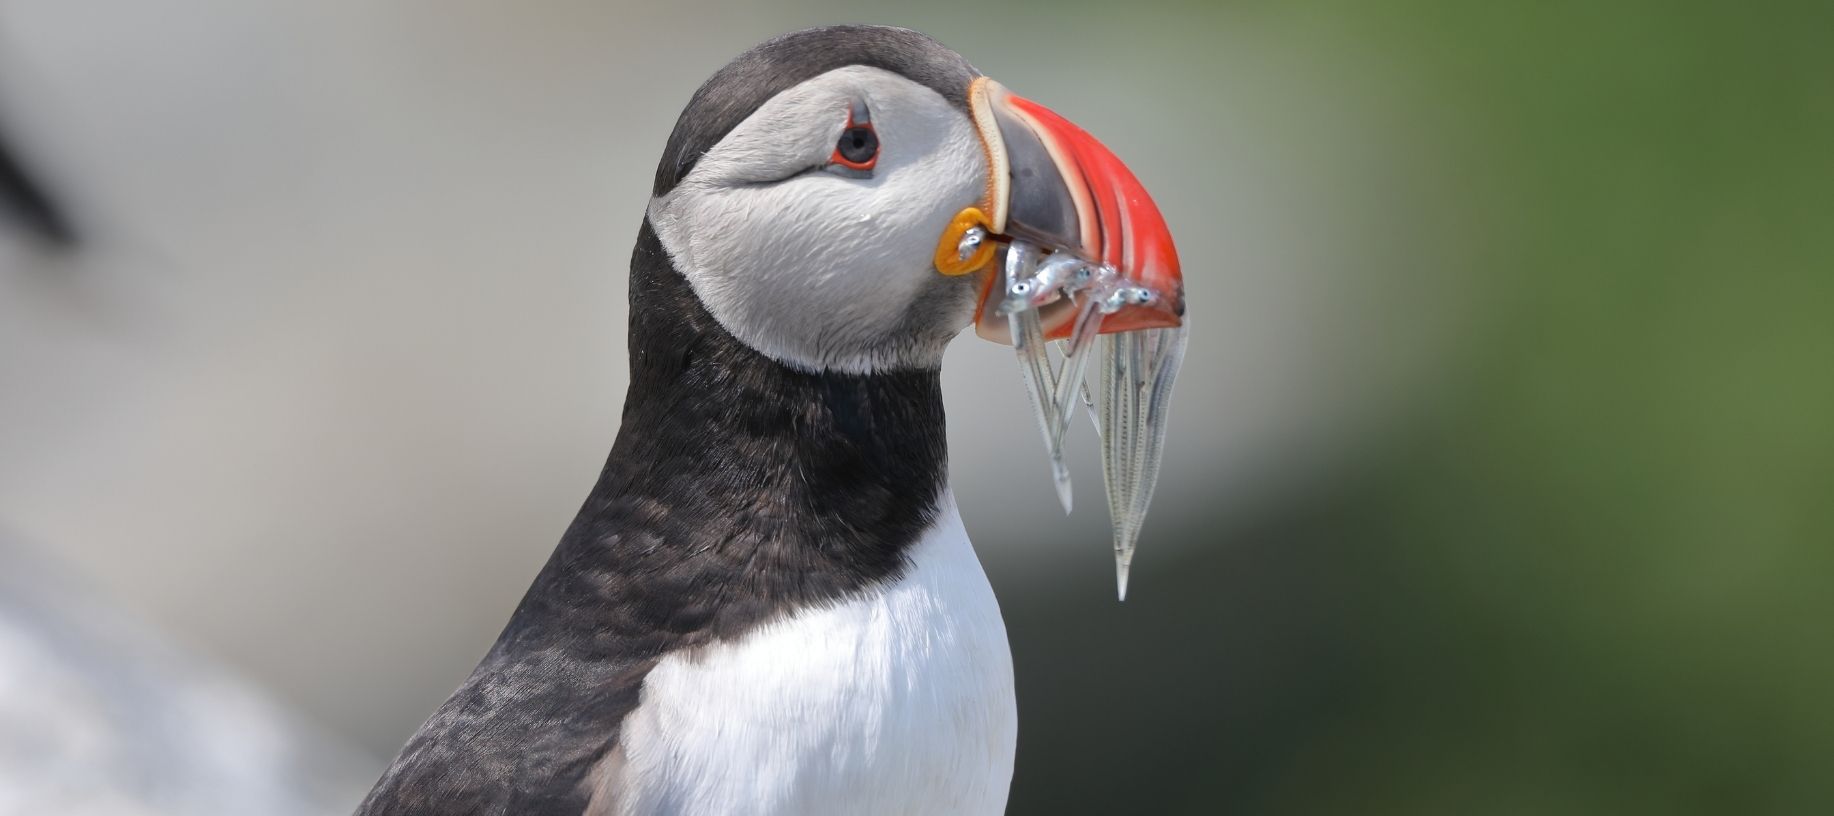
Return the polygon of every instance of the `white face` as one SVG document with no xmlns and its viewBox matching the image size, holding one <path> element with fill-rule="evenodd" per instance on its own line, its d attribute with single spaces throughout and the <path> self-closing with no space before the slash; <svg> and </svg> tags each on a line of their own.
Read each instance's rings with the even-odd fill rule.
<svg viewBox="0 0 1834 816">
<path fill-rule="evenodd" d="M 977 132 L 966 114 L 929 88 L 877 67 L 850 66 L 822 74 L 774 96 L 709 150 L 672 191 L 651 201 L 648 215 L 665 249 L 712 315 L 741 341 L 777 360 L 802 370 L 856 372 L 938 366 L 946 342 L 970 323 L 975 296 L 973 276 L 944 277 L 933 268 L 935 245 L 956 212 L 982 199 L 988 170 Z M 855 110 L 868 113 L 880 150 L 870 172 L 829 164 Z"/>
</svg>

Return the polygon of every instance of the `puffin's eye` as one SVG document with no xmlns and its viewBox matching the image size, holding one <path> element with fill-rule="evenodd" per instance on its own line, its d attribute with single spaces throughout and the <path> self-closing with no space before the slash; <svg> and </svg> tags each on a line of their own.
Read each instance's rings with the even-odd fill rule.
<svg viewBox="0 0 1834 816">
<path fill-rule="evenodd" d="M 829 169 L 842 175 L 859 178 L 869 177 L 880 152 L 880 143 L 866 107 L 864 103 L 856 102 L 849 111 L 846 124 L 828 161 Z"/>
<path fill-rule="evenodd" d="M 879 142 L 871 124 L 851 126 L 842 132 L 831 161 L 853 169 L 862 170 L 871 169 L 876 162 L 879 150 Z"/>
</svg>

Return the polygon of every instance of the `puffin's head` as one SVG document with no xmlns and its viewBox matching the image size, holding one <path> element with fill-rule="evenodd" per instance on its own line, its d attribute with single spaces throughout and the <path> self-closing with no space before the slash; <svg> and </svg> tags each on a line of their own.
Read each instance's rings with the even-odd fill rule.
<svg viewBox="0 0 1834 816">
<path fill-rule="evenodd" d="M 919 32 L 885 27 L 839 26 L 791 33 L 757 46 L 725 66 L 700 87 L 676 124 L 658 171 L 648 215 L 662 245 L 708 311 L 741 342 L 790 366 L 809 371 L 863 372 L 938 365 L 947 342 L 978 316 L 983 336 L 1008 341 L 992 289 L 1001 245 L 1011 236 L 1099 265 L 1158 294 L 1151 303 L 1130 303 L 1102 317 L 1101 331 L 1178 325 L 1182 312 L 1182 289 L 1175 252 L 1160 213 L 1132 174 L 1094 139 L 1052 112 L 983 77 L 962 57 Z M 1044 310 L 1047 337 L 1068 335 L 1068 309 Z"/>
</svg>

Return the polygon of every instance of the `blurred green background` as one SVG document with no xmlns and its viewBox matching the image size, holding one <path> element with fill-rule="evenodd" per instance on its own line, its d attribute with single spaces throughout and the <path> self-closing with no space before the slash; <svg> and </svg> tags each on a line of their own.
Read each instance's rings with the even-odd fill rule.
<svg viewBox="0 0 1834 816">
<path fill-rule="evenodd" d="M 1480 282 L 1485 303 L 1454 337 L 1443 378 L 1353 466 L 1285 502 L 1180 531 L 1215 543 L 1181 566 L 1147 559 L 1144 591 L 1122 613 L 1030 617 L 1014 624 L 1022 673 L 1037 650 L 1058 666 L 1076 653 L 1113 666 L 1105 692 L 1057 687 L 1051 706 L 1098 715 L 1029 719 L 1029 744 L 1086 746 L 1071 756 L 1024 754 L 1015 811 L 1466 814 L 1821 813 L 1834 808 L 1834 591 L 1834 208 L 1834 8 L 1823 4 L 1419 3 L 1235 4 L 1206 12 L 1222 26 L 1268 25 L 1303 43 L 1356 41 L 1398 71 L 1410 105 L 1426 110 L 1465 214 L 1452 235 L 1424 223 L 1396 241 L 1453 241 L 1469 252 L 1456 275 Z M 1217 614 L 1207 648 L 1167 658 L 1165 624 Z"/>
<path fill-rule="evenodd" d="M 0 524 L 55 552 L 120 601 L 216 656 L 382 763 L 481 654 L 590 483 L 621 397 L 623 264 L 657 152 L 688 92 L 728 57 L 770 34 L 823 22 L 874 21 L 922 28 L 1013 88 L 1085 124 L 1134 166 L 1171 219 L 1191 282 L 1196 333 L 1175 410 L 1174 447 L 1126 604 L 1113 603 L 1092 457 L 1083 443 L 1077 515 L 1057 517 L 1033 431 L 1012 418 L 1023 397 L 1010 362 L 996 348 L 958 343 L 947 371 L 957 494 L 1007 614 L 1019 676 L 1022 734 L 1011 813 L 1805 814 L 1834 811 L 1834 6 L 1828 4 L 1335 2 L 906 4 L 794 2 L 652 9 L 583 2 L 430 4 L 275 13 L 197 1 L 152 37 L 353 49 L 291 60 L 209 50 L 192 68 L 229 89 L 123 87 L 138 103 L 82 102 L 83 92 L 146 66 L 94 55 L 134 38 L 41 1 L 0 1 L 0 106 L 101 233 L 124 232 L 74 284 L 44 281 L 69 270 L 15 251 L 0 288 L 6 398 L 0 401 Z M 169 118 L 195 123 L 132 148 L 103 134 Z M 340 147 L 384 151 L 343 183 Z M 247 480 L 249 464 L 277 461 L 306 476 Z M 224 348 L 263 342 L 263 331 L 291 334 L 244 360 Z"/>
</svg>

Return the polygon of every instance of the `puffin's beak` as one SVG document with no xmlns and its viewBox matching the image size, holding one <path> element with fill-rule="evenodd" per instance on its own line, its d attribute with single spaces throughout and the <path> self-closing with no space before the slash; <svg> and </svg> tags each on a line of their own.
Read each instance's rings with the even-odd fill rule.
<svg viewBox="0 0 1834 816">
<path fill-rule="evenodd" d="M 1067 513 L 1071 507 L 1071 480 L 1063 458 L 1064 436 L 1080 402 L 1094 407 L 1114 535 L 1118 588 L 1123 599 L 1135 543 L 1156 483 L 1170 393 L 1185 347 L 1183 284 L 1177 255 L 1164 219 L 1140 182 L 1110 150 L 1057 114 L 982 76 L 969 85 L 970 110 L 986 152 L 990 178 L 981 205 L 960 210 L 938 241 L 934 268 L 946 275 L 984 274 L 975 320 L 978 335 L 1013 345 L 1049 453 L 1058 495 Z M 1084 377 L 1098 345 L 1102 362 L 1093 388 Z M 1048 340 L 1061 339 L 1061 365 L 1052 364 Z"/>
<path fill-rule="evenodd" d="M 1051 252 L 1057 267 L 1047 258 L 1038 266 L 1039 274 L 1088 275 L 1092 284 L 1106 276 L 1105 288 L 1090 293 L 1116 298 L 1112 308 L 1101 309 L 1099 333 L 1181 326 L 1184 308 L 1180 265 L 1167 225 L 1142 184 L 1112 152 L 1083 130 L 1047 108 L 1017 95 L 989 78 L 980 77 L 970 85 L 970 108 L 988 159 L 989 179 L 981 210 L 964 210 L 938 247 L 938 269 L 949 275 L 993 269 L 984 283 L 976 314 L 977 333 L 989 340 L 1012 343 L 1007 314 L 1016 304 L 1005 269 L 1012 266 L 995 247 L 1017 240 Z M 1059 297 L 1058 280 L 1041 280 L 1033 288 L 1031 307 L 1039 309 L 1046 339 L 1068 339 L 1076 309 L 1070 298 Z M 970 252 L 959 234 L 977 222 L 989 235 Z M 1087 266 L 1067 266 L 1073 257 Z"/>
</svg>

